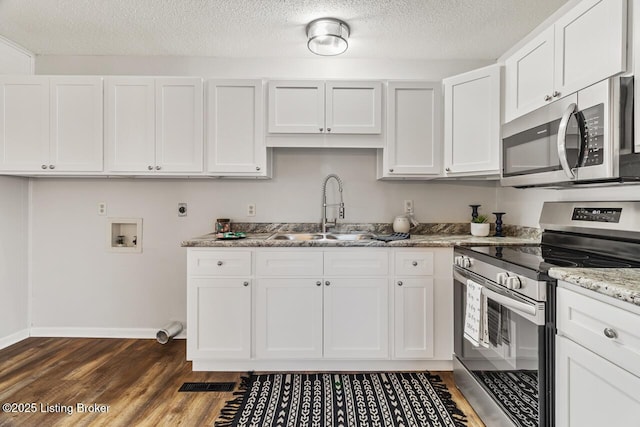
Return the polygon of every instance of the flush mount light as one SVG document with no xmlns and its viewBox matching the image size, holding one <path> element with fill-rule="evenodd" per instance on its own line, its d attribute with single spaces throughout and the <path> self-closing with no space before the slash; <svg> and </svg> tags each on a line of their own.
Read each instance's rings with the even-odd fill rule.
<svg viewBox="0 0 640 427">
<path fill-rule="evenodd" d="M 309 23 L 306 28 L 308 40 L 308 47 L 310 51 L 317 55 L 328 56 L 338 55 L 346 51 L 348 45 L 349 29 L 348 25 L 344 22 L 334 18 L 320 18 Z"/>
</svg>

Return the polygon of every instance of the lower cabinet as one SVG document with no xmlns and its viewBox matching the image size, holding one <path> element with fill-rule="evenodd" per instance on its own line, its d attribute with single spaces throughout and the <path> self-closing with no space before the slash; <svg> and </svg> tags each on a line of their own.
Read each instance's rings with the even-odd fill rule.
<svg viewBox="0 0 640 427">
<path fill-rule="evenodd" d="M 188 300 L 188 321 L 187 358 L 242 359 L 249 359 L 251 347 L 251 281 L 247 278 L 194 278 L 189 281 Z"/>
<path fill-rule="evenodd" d="M 187 358 L 193 361 L 194 370 L 330 370 L 334 369 L 363 370 L 396 370 L 451 369 L 451 319 L 435 304 L 452 305 L 450 289 L 452 254 L 451 248 L 400 249 L 382 248 L 190 248 L 188 252 L 188 297 Z M 427 360 L 434 360 L 440 364 L 424 365 Z M 434 284 L 439 282 L 441 288 L 436 294 Z"/>
</svg>

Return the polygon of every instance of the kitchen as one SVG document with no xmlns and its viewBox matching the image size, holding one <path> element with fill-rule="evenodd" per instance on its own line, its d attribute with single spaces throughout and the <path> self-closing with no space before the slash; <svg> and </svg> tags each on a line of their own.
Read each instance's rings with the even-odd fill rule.
<svg viewBox="0 0 640 427">
<path fill-rule="evenodd" d="M 7 346 L 28 336 L 153 337 L 157 328 L 170 319 L 186 322 L 186 254 L 179 242 L 211 231 L 215 218 L 230 217 L 235 222 L 320 222 L 320 188 L 323 177 L 336 172 L 343 179 L 347 223 L 389 222 L 402 211 L 404 200 L 413 200 L 416 218 L 423 223 L 467 223 L 470 214 L 469 203 L 482 204 L 481 213 L 506 212 L 504 223 L 537 228 L 543 201 L 560 200 L 637 200 L 637 188 L 624 186 L 565 190 L 508 188 L 487 180 L 412 181 L 377 181 L 377 150 L 352 148 L 274 148 L 272 179 L 260 180 L 86 178 L 41 178 L 0 177 L 3 197 L 3 255 L 2 303 L 3 320 L 0 335 Z M 35 56 L 36 75 L 160 75 L 250 79 L 260 77 L 287 79 L 369 79 L 434 81 L 488 65 L 512 46 L 508 45 L 494 55 L 479 59 L 447 60 L 413 59 L 360 59 L 356 57 L 318 58 L 304 52 L 305 58 L 233 58 L 231 53 L 218 58 L 198 57 L 145 56 L 141 50 L 130 55 L 97 51 L 86 56 L 61 53 Z M 143 218 L 142 254 L 117 253 L 105 251 L 105 220 L 109 218 Z M 549 10 L 530 26 L 531 30 L 564 3 L 542 2 Z M 187 217 L 178 217 L 176 209 L 179 202 L 188 203 Z M 106 216 L 97 215 L 98 203 L 106 202 Z M 356 38 L 355 26 L 350 49 L 366 42 Z M 247 204 L 255 204 L 255 217 L 247 216 Z M 303 30 L 297 48 L 306 51 Z"/>
</svg>

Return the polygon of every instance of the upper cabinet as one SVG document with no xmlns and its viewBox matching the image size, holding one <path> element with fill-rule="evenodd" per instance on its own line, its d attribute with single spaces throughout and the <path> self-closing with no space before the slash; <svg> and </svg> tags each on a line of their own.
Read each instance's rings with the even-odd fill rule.
<svg viewBox="0 0 640 427">
<path fill-rule="evenodd" d="M 207 172 L 212 175 L 225 176 L 252 177 L 269 177 L 270 169 L 270 153 L 265 144 L 264 135 L 264 86 L 262 80 L 208 80 L 206 91 L 206 136 L 208 157 Z"/>
<path fill-rule="evenodd" d="M 378 151 L 378 178 L 424 179 L 437 178 L 441 172 L 441 82 L 396 82 L 390 81 L 388 85 L 387 98 L 387 140 L 384 149 Z"/>
<path fill-rule="evenodd" d="M 443 80 L 444 92 L 444 160 L 445 176 L 456 176 L 499 175 L 500 119 L 500 79 L 501 67 L 497 64 Z"/>
<path fill-rule="evenodd" d="M 0 105 L 0 170 L 38 174 L 49 174 L 61 172 L 101 172 L 103 168 L 103 85 L 101 77 L 51 77 L 34 76 L 30 77 L 4 77 L 0 79 L 2 101 Z"/>
<path fill-rule="evenodd" d="M 320 133 L 343 134 L 379 134 L 381 130 L 381 99 L 382 86 L 381 82 L 354 81 L 269 81 L 268 133 L 305 133 L 316 134 Z"/>
<path fill-rule="evenodd" d="M 203 95 L 202 78 L 170 78 L 118 77 L 107 79 L 106 88 L 107 93 L 106 134 L 108 161 L 108 170 L 114 172 L 159 173 L 199 173 L 203 171 Z"/>
<path fill-rule="evenodd" d="M 555 100 L 626 70 L 626 41 L 627 37 L 626 18 L 627 0 L 583 0 L 550 27 L 505 60 L 505 123 Z"/>
</svg>

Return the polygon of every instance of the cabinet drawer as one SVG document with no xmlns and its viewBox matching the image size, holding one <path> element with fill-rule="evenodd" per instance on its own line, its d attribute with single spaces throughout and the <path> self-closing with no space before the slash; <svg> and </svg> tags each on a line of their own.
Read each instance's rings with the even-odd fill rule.
<svg viewBox="0 0 640 427">
<path fill-rule="evenodd" d="M 189 251 L 188 256 L 188 274 L 198 276 L 204 275 L 209 276 L 244 276 L 251 275 L 251 251 Z"/>
<path fill-rule="evenodd" d="M 374 251 L 368 249 L 359 251 L 337 251 L 325 252 L 324 257 L 324 274 L 338 276 L 357 276 L 388 275 L 388 270 L 389 259 L 387 251 L 381 252 Z"/>
<path fill-rule="evenodd" d="M 323 272 L 323 256 L 322 252 L 305 252 L 304 250 L 296 249 L 298 250 L 280 251 L 258 251 L 256 254 L 256 274 L 259 276 L 322 276 Z"/>
<path fill-rule="evenodd" d="M 395 253 L 395 275 L 433 275 L 434 269 L 434 256 L 433 252 L 423 251 L 403 251 Z"/>
<path fill-rule="evenodd" d="M 640 377 L 640 330 L 637 326 L 640 322 L 640 315 L 563 288 L 557 288 L 557 321 L 558 333 L 567 337 L 623 368 L 633 373 Z M 613 338 L 607 337 L 606 333 Z"/>
</svg>

